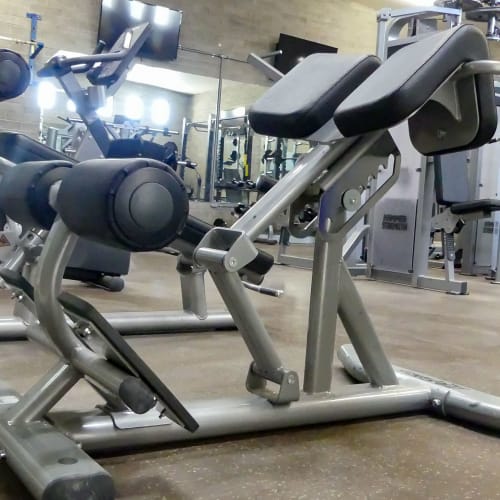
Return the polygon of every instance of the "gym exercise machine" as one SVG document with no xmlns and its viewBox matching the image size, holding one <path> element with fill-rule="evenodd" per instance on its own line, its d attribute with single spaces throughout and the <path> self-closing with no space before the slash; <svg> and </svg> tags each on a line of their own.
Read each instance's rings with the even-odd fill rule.
<svg viewBox="0 0 500 500">
<path fill-rule="evenodd" d="M 341 255 L 345 236 L 397 181 L 400 171 L 400 152 L 388 129 L 408 120 L 411 142 L 425 156 L 476 148 L 490 140 L 497 126 L 492 73 L 500 73 L 500 63 L 490 61 L 485 36 L 474 26 L 463 26 L 428 37 L 402 49 L 382 65 L 377 57 L 327 54 L 311 55 L 274 85 L 250 110 L 250 122 L 259 134 L 316 140 L 318 144 L 298 161 L 295 169 L 257 202 L 230 228 L 213 228 L 188 252 L 183 226 L 187 219 L 188 200 L 177 177 L 164 165 L 149 159 L 89 160 L 70 170 L 61 182 L 51 185 L 49 199 L 60 215 L 52 226 L 41 256 L 38 280 L 33 293 L 20 279 L 7 276 L 13 286 L 33 296 L 41 327 L 46 331 L 45 344 L 57 352 L 58 363 L 22 397 L 3 384 L 0 389 L 0 442 L 5 460 L 36 498 L 114 498 L 112 477 L 86 454 L 154 445 L 377 416 L 422 412 L 461 420 L 500 431 L 500 398 L 390 365 Z M 253 358 L 245 385 L 251 396 L 183 404 L 154 375 L 147 366 L 91 305 L 76 297 L 60 293 L 62 274 L 78 235 L 134 250 L 151 250 L 168 244 L 178 246 L 186 258 L 208 268 Z M 316 190 L 320 199 L 319 224 L 316 239 L 303 389 L 296 371 L 284 365 L 258 313 L 247 297 L 238 272 L 254 263 L 258 253 L 252 242 L 277 215 L 306 193 Z M 58 412 L 49 410 L 84 376 L 107 403 L 88 412 Z M 338 354 L 348 372 L 361 383 L 331 392 L 337 313 L 353 345 L 341 347 Z M 380 165 L 387 175 L 356 207 L 345 196 L 350 190 L 367 191 L 368 177 L 377 176 Z M 141 237 L 128 226 L 120 233 L 114 223 L 132 216 L 141 222 Z M 77 211 L 84 190 L 92 195 L 85 201 L 96 216 L 84 221 Z M 113 186 L 111 176 L 126 169 L 134 174 Z M 117 196 L 114 209 L 103 203 L 112 188 Z M 150 200 L 154 189 L 156 203 L 139 203 L 143 195 Z M 132 196 L 127 181 L 137 188 Z M 65 314 L 72 318 L 73 324 L 66 323 Z M 149 225 L 152 216 L 159 224 Z"/>
<path fill-rule="evenodd" d="M 37 228 L 23 237 L 23 243 L 5 265 L 5 269 L 16 272 L 23 270 L 25 279 L 36 280 L 38 258 L 51 223 L 52 212 L 49 207 L 41 206 L 38 198 L 49 188 L 47 183 L 65 176 L 72 165 L 66 157 L 20 135 L 12 134 L 7 137 L 13 140 L 10 146 L 13 155 L 38 154 L 42 160 L 47 149 L 56 155 L 57 161 L 45 161 L 43 165 L 32 162 L 22 164 L 21 168 L 25 175 L 22 179 L 13 169 L 0 185 L 2 207 L 14 216 L 23 226 Z M 116 329 L 125 334 L 150 333 L 165 333 L 234 328 L 234 321 L 226 311 L 207 312 L 204 284 L 205 271 L 202 267 L 188 265 L 180 258 L 178 268 L 182 290 L 182 311 L 112 313 L 106 316 Z M 129 47 L 120 51 L 75 58 L 52 59 L 41 72 L 46 76 L 57 74 L 63 86 L 74 99 L 78 109 L 102 151 L 114 150 L 112 156 L 123 155 L 110 139 L 102 122 L 96 118 L 95 112 L 104 97 L 96 98 L 100 91 L 85 92 L 76 80 L 75 75 L 83 66 L 87 73 L 95 63 L 101 62 L 98 72 L 94 72 L 93 78 L 96 84 L 112 82 L 116 85 L 135 55 L 136 41 L 144 40 L 145 24 L 130 31 Z M 0 339 L 24 338 L 27 334 L 26 317 L 31 315 L 24 296 L 17 294 L 15 300 L 14 317 L 0 318 Z M 183 248 L 185 254 L 210 230 L 211 226 L 191 216 L 186 229 L 186 242 Z M 16 209 L 22 201 L 17 195 L 21 191 L 13 186 L 28 182 L 36 186 L 33 203 L 38 207 L 37 215 L 33 217 L 22 208 L 18 213 Z M 260 285 L 260 272 L 246 274 L 250 286 Z M 133 140 L 132 146 L 143 148 L 146 143 L 152 148 L 161 146 Z M 128 252 L 105 245 L 101 245 L 106 252 Z M 261 256 L 266 264 L 272 265 L 272 258 L 262 252 Z M 128 36 L 126 31 L 117 43 L 122 43 Z M 94 96 L 94 101 L 89 105 L 90 96 Z M 121 139 L 120 144 L 126 143 L 127 139 Z M 27 152 L 24 145 L 31 147 Z"/>
<path fill-rule="evenodd" d="M 433 229 L 431 221 L 434 198 L 434 171 L 431 159 L 421 155 L 411 143 L 407 124 L 400 124 L 393 133 L 402 157 L 402 175 L 394 187 L 382 201 L 371 211 L 365 223 L 370 227 L 364 246 L 366 250 L 366 275 L 372 279 L 459 294 L 467 291 L 467 283 L 429 275 L 429 248 Z M 454 8 L 435 6 L 427 8 L 413 8 L 398 10 L 384 9 L 379 12 L 377 18 L 377 55 L 383 60 L 391 57 L 404 46 L 424 39 L 442 28 L 451 29 L 460 24 L 462 17 L 462 10 Z"/>
<path fill-rule="evenodd" d="M 452 233 L 444 233 L 442 252 L 445 259 L 445 278 L 429 275 L 429 249 L 431 245 L 431 233 L 435 230 L 442 230 L 444 220 L 448 231 L 455 225 L 452 220 L 445 220 L 449 210 L 433 215 L 433 209 L 441 210 L 435 203 L 435 188 L 438 180 L 434 178 L 435 165 L 433 158 L 424 158 L 412 146 L 409 140 L 407 126 L 398 127 L 396 139 L 403 156 L 403 175 L 395 187 L 370 214 L 368 221 L 370 228 L 365 244 L 367 251 L 367 277 L 460 295 L 468 293 L 468 282 L 454 278 L 455 250 Z M 463 274 L 478 274 L 480 266 L 488 273 L 497 255 L 493 221 L 490 215 L 497 210 L 494 205 L 497 189 L 496 168 L 490 168 L 494 152 L 490 144 L 478 150 L 472 150 L 456 161 L 466 161 L 469 166 L 471 185 L 467 192 L 470 212 L 461 214 L 460 223 L 467 222 L 461 233 L 459 240 L 463 256 L 460 260 Z M 488 20 L 496 15 L 498 8 L 485 1 L 441 1 L 438 6 L 423 9 L 383 10 L 378 14 L 378 55 L 382 58 L 389 57 L 401 47 L 422 39 L 443 27 L 449 29 L 460 24 L 463 16 L 469 20 L 488 22 L 487 38 L 491 39 L 491 24 Z M 457 176 L 468 174 L 464 164 L 455 168 L 455 176 L 448 176 L 444 188 L 462 192 L 459 199 L 465 203 L 463 187 L 464 179 Z M 485 210 L 477 209 L 480 200 Z M 495 179 L 491 180 L 491 173 L 494 169 Z"/>
</svg>

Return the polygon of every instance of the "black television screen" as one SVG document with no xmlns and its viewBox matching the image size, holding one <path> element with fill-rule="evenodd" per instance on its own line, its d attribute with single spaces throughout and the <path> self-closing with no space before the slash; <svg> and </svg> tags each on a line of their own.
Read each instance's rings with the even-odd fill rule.
<svg viewBox="0 0 500 500">
<path fill-rule="evenodd" d="M 108 47 L 112 46 L 123 32 L 128 28 L 133 27 L 148 21 L 152 27 L 151 35 L 139 52 L 138 56 L 157 60 L 168 61 L 176 59 L 179 42 L 180 29 L 182 17 L 182 11 L 170 9 L 166 7 L 147 4 L 137 0 L 101 0 L 101 11 L 98 35 L 98 39 L 104 41 Z"/>
<path fill-rule="evenodd" d="M 285 74 L 306 57 L 315 53 L 337 53 L 338 49 L 334 47 L 299 38 L 297 37 L 281 33 L 276 49 L 282 51 L 282 54 L 275 57 L 274 66 L 280 71 Z"/>
</svg>

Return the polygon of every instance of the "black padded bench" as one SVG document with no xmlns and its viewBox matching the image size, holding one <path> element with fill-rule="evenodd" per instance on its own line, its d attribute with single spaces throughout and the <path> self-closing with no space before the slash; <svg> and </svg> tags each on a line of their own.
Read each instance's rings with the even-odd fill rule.
<svg viewBox="0 0 500 500">
<path fill-rule="evenodd" d="M 269 89 L 249 110 L 249 119 L 253 129 L 259 134 L 287 138 L 303 138 L 309 136 L 321 128 L 331 120 L 336 109 L 349 94 L 380 66 L 380 60 L 374 56 L 354 56 L 330 54 L 315 54 L 308 57 Z"/>
<path fill-rule="evenodd" d="M 72 163 L 77 163 L 74 159 L 47 146 L 23 134 L 15 132 L 0 132 L 0 156 L 16 164 L 34 161 L 48 161 L 52 160 L 61 161 L 68 161 Z"/>
<path fill-rule="evenodd" d="M 468 181 L 468 169 L 464 153 L 457 153 L 448 155 L 434 157 L 435 183 L 436 200 L 439 205 L 448 208 L 452 214 L 459 216 L 470 216 L 469 219 L 477 219 L 489 217 L 493 212 L 500 211 L 500 200 L 492 199 L 487 199 L 471 200 L 471 196 Z"/>
</svg>

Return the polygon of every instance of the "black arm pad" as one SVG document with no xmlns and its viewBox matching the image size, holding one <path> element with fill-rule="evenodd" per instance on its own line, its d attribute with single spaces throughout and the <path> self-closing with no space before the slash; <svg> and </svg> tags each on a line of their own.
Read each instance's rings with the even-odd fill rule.
<svg viewBox="0 0 500 500">
<path fill-rule="evenodd" d="M 278 180 L 266 175 L 261 175 L 257 178 L 256 182 L 256 186 L 257 191 L 261 193 L 265 193 L 269 191 L 278 181 Z"/>
<path fill-rule="evenodd" d="M 213 226 L 203 221 L 192 216 L 189 216 L 182 232 L 179 237 L 184 243 L 188 243 L 194 249 L 200 242 L 205 235 Z M 239 273 L 245 275 L 247 272 L 255 275 L 264 276 L 270 270 L 274 263 L 274 259 L 273 256 L 263 251 L 260 251 L 256 258 Z"/>
<path fill-rule="evenodd" d="M 143 158 L 109 159 L 89 160 L 76 165 L 62 183 L 58 193 L 57 205 L 59 214 L 64 222 L 72 232 L 88 239 L 119 248 L 131 251 L 149 251 L 163 248 L 176 239 L 181 232 L 189 212 L 189 203 L 184 184 L 171 168 L 159 161 Z"/>
<path fill-rule="evenodd" d="M 17 53 L 13 51 L 5 49 L 0 49 L 0 101 L 2 101 L 14 98 L 24 93 L 30 83 L 31 75 L 29 67 L 25 60 Z"/>
<path fill-rule="evenodd" d="M 0 185 L 0 208 L 6 215 L 26 228 L 37 228 L 50 229 L 57 212 L 49 205 L 49 195 L 51 186 L 56 182 L 61 180 L 71 171 L 72 163 L 64 161 L 44 161 L 40 162 L 28 162 L 19 164 L 9 169 L 2 179 Z"/>
</svg>

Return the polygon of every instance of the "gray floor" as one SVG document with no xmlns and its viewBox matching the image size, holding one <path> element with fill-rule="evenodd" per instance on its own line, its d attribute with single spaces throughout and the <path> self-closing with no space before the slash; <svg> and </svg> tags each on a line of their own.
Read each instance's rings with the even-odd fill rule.
<svg viewBox="0 0 500 500">
<path fill-rule="evenodd" d="M 101 457 L 97 460 L 113 474 L 120 499 L 246 499 L 250 498 L 317 499 L 447 499 L 500 498 L 500 441 L 498 437 L 422 415 L 349 423 L 203 443 L 182 447 L 142 451 L 124 456 Z M 356 280 L 388 352 L 395 363 L 500 395 L 500 286 L 492 286 L 479 277 L 471 280 L 472 295 L 457 297 L 393 285 Z M 181 399 L 241 393 L 250 359 L 240 338 L 233 332 L 134 338 L 130 341 Z M 125 292 L 115 294 L 73 285 L 69 287 L 90 300 L 102 311 L 155 310 L 178 307 L 178 284 L 174 271 L 175 259 L 160 254 L 136 255 Z M 306 327 L 310 272 L 276 266 L 267 281 L 286 288 L 286 295 L 280 300 L 252 294 L 287 365 L 301 370 Z M 52 363 L 52 358 L 27 342 L 11 342 L 0 345 L 0 377 L 23 391 Z M 0 464 L 0 500 L 29 498 L 5 464 Z M 60 405 L 64 407 L 85 408 L 98 402 L 91 390 L 81 384 Z M 10 310 L 7 291 L 0 293 L 0 312 L 7 314 Z M 210 305 L 220 306 L 221 302 L 210 282 L 208 292 Z M 339 369 L 337 384 L 347 383 Z M 338 341 L 346 341 L 342 332 Z"/>
</svg>

